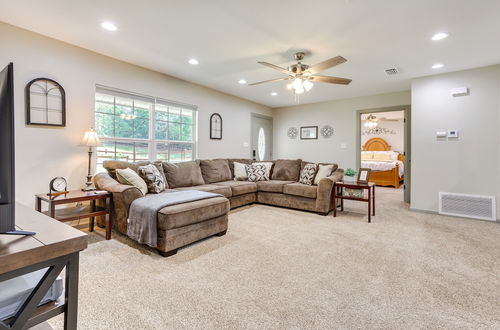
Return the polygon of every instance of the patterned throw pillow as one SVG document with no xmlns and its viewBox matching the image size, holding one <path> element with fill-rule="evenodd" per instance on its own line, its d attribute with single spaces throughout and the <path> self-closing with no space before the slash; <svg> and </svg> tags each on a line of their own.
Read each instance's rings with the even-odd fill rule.
<svg viewBox="0 0 500 330">
<path fill-rule="evenodd" d="M 314 178 L 318 169 L 318 164 L 309 163 L 305 165 L 300 174 L 300 177 L 299 182 L 303 184 L 309 185 L 313 185 Z"/>
<path fill-rule="evenodd" d="M 146 183 L 148 187 L 148 191 L 151 193 L 159 193 L 165 190 L 167 185 L 164 177 L 159 171 L 155 165 L 149 164 L 150 165 L 140 166 L 137 171 L 139 175 Z"/>
<path fill-rule="evenodd" d="M 267 170 L 266 165 L 262 164 L 254 164 L 250 165 L 245 166 L 248 178 L 248 181 L 254 182 L 261 181 L 268 181 L 269 179 L 269 175 L 267 174 Z"/>
</svg>

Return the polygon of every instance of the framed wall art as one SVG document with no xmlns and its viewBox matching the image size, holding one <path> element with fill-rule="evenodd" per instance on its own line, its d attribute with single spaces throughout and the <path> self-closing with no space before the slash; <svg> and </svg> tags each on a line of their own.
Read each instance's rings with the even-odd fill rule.
<svg viewBox="0 0 500 330">
<path fill-rule="evenodd" d="M 318 126 L 306 126 L 300 128 L 300 139 L 303 140 L 314 139 L 318 139 Z"/>
<path fill-rule="evenodd" d="M 61 85 L 52 79 L 44 78 L 38 78 L 29 82 L 25 88 L 26 116 L 26 125 L 40 125 L 47 126 L 66 127 L 66 121 L 65 92 Z"/>
<path fill-rule="evenodd" d="M 213 113 L 210 118 L 210 139 L 216 139 L 221 140 L 222 138 L 222 117 L 217 113 Z"/>
</svg>

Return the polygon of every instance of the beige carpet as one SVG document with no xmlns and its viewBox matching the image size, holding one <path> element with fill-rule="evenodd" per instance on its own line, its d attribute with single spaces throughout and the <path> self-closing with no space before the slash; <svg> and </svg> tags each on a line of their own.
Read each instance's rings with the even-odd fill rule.
<svg viewBox="0 0 500 330">
<path fill-rule="evenodd" d="M 183 249 L 173 257 L 163 258 L 148 249 L 141 248 L 126 238 L 115 234 L 112 241 L 104 241 L 101 233 L 91 234 L 89 248 L 82 253 L 80 270 L 79 329 L 412 329 L 416 328 L 481 329 L 500 329 L 500 225 L 496 223 L 409 212 L 402 200 L 402 190 L 378 189 L 377 215 L 369 225 L 364 214 L 364 203 L 346 202 L 346 211 L 336 218 L 274 207 L 257 205 L 236 210 L 231 213 L 229 230 L 227 236 L 208 239 Z M 62 329 L 62 316 L 49 321 L 55 329 Z"/>
</svg>

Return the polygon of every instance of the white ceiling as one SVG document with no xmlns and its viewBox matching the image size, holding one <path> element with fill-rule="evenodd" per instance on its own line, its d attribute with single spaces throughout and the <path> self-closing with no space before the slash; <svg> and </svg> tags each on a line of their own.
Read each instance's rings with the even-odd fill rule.
<svg viewBox="0 0 500 330">
<path fill-rule="evenodd" d="M 500 63 L 500 0 L 311 0 L 307 1 L 289 0 L 185 0 L 181 1 L 151 0 L 147 1 L 127 0 L 87 0 L 83 1 L 53 0 L 0 0 L 0 20 L 18 26 L 103 54 L 273 107 L 295 104 L 293 94 L 286 89 L 286 81 L 251 87 L 238 84 L 238 80 L 242 78 L 250 82 L 282 77 L 280 73 L 255 63 L 265 61 L 285 67 L 293 62 L 291 56 L 293 49 L 308 49 L 312 54 L 303 62 L 313 64 L 337 55 L 343 56 L 349 61 L 322 73 L 354 79 L 349 86 L 316 83 L 311 92 L 301 95 L 300 104 L 404 90 L 410 89 L 410 78 Z M 99 23 L 108 19 L 118 25 L 118 31 L 110 32 L 102 30 Z M 430 40 L 433 34 L 442 30 L 450 32 L 450 37 L 437 43 Z M 386 76 L 384 69 L 399 66 L 401 74 L 394 76 Z M 445 64 L 444 69 L 432 70 L 431 65 L 438 62 Z M 193 57 L 199 60 L 199 66 L 188 65 L 187 60 Z M 277 92 L 278 96 L 271 96 L 270 92 Z"/>
</svg>

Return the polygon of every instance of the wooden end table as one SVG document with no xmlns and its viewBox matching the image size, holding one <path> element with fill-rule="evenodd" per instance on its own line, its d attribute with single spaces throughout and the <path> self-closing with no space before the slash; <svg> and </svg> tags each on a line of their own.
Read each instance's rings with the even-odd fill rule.
<svg viewBox="0 0 500 330">
<path fill-rule="evenodd" d="M 333 212 L 333 217 L 336 217 L 337 213 L 337 199 L 341 200 L 340 201 L 340 208 L 342 212 L 344 210 L 343 201 L 344 199 L 351 200 L 367 202 L 368 204 L 368 221 L 370 224 L 372 213 L 375 217 L 375 185 L 372 181 L 366 184 L 354 182 L 335 182 L 332 195 L 332 205 L 334 205 Z M 357 189 L 363 190 L 363 198 L 359 197 L 349 196 L 344 195 L 344 188 Z M 364 198 L 364 190 L 368 190 L 367 198 Z"/>
<path fill-rule="evenodd" d="M 94 227 L 95 217 L 102 216 L 105 218 L 106 240 L 111 239 L 112 213 L 112 194 L 106 191 L 69 191 L 68 193 L 55 196 L 50 196 L 46 194 L 40 194 L 36 195 L 36 210 L 62 222 L 77 220 L 83 218 L 89 218 L 89 230 L 90 232 L 94 231 Z M 90 205 L 77 206 L 59 209 L 56 209 L 56 205 L 83 202 L 85 202 L 88 201 Z M 48 211 L 42 212 L 42 201 L 48 202 Z M 96 201 L 104 201 L 105 206 L 98 206 Z"/>
</svg>

